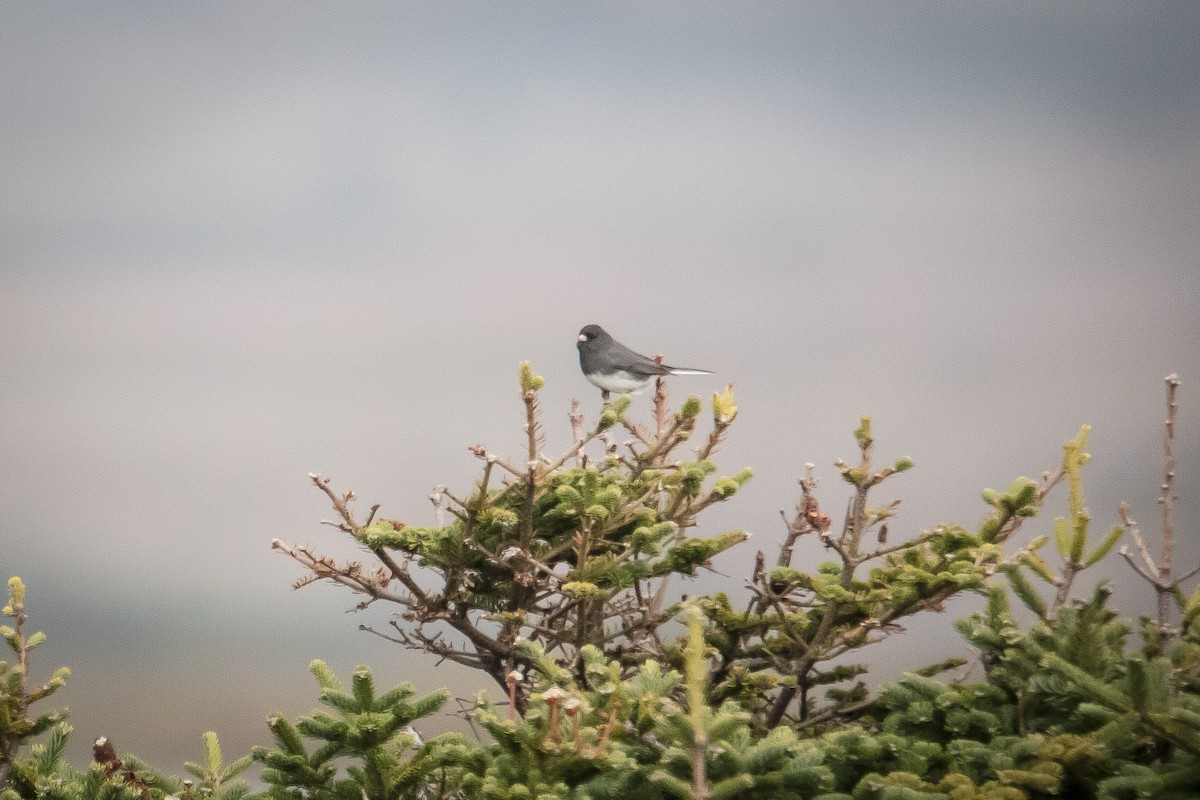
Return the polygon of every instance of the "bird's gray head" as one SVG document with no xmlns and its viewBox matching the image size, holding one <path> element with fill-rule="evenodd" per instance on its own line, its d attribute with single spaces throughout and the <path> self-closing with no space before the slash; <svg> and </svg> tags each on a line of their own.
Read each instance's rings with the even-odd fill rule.
<svg viewBox="0 0 1200 800">
<path fill-rule="evenodd" d="M 600 343 L 607 339 L 612 338 L 599 326 L 594 324 L 590 324 L 583 327 L 580 331 L 578 336 L 577 347 L 582 348 L 592 343 Z"/>
</svg>

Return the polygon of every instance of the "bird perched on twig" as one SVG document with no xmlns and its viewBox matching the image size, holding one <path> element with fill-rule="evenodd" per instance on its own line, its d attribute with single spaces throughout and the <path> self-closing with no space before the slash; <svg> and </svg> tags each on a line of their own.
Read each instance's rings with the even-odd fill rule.
<svg viewBox="0 0 1200 800">
<path fill-rule="evenodd" d="M 655 378 L 665 375 L 713 374 L 707 370 L 672 367 L 633 351 L 615 340 L 598 325 L 590 324 L 581 329 L 577 342 L 581 368 L 587 380 L 602 390 L 602 399 L 608 401 L 611 392 L 634 394 L 647 388 Z"/>
</svg>

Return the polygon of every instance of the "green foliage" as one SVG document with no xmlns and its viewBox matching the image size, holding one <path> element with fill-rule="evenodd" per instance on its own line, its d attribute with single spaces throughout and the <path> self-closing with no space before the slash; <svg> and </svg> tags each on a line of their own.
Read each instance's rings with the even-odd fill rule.
<svg viewBox="0 0 1200 800">
<path fill-rule="evenodd" d="M 184 764 L 185 770 L 199 780 L 201 789 L 208 788 L 214 791 L 225 785 L 252 765 L 253 759 L 248 755 L 239 758 L 227 766 L 224 762 L 217 734 L 209 730 L 203 736 L 206 753 L 204 764 L 189 761 Z"/>
<path fill-rule="evenodd" d="M 1200 792 L 1200 727 L 1200 686 L 1196 685 L 1194 668 L 1186 667 L 1199 645 L 1193 632 L 1184 635 L 1168 657 L 1127 650 L 1126 640 L 1131 626 L 1108 607 L 1109 592 L 1102 584 L 1090 600 L 1063 608 L 1057 618 L 1040 620 L 1030 630 L 1022 630 L 1011 614 L 1002 590 L 992 589 L 987 609 L 961 622 L 958 627 L 982 652 L 993 700 L 976 708 L 1010 710 L 1007 733 L 1023 736 L 1022 741 L 1047 735 L 1061 746 L 1059 764 L 1063 781 L 1089 797 L 1181 797 Z"/>
<path fill-rule="evenodd" d="M 1071 595 L 1074 578 L 1113 551 L 1129 520 L 1092 545 L 1083 488 L 1087 427 L 1064 445 L 1061 470 L 1038 481 L 1018 477 L 1007 489 L 982 492 L 990 515 L 976 528 L 946 524 L 888 543 L 897 502 L 872 502 L 876 488 L 913 465 L 906 457 L 876 469 L 871 421 L 864 417 L 854 435 L 861 457 L 837 466 L 852 495 L 840 529 L 820 509 L 811 472 L 801 481 L 801 498 L 776 560 L 759 553 L 744 607 L 722 592 L 683 603 L 667 600 L 667 580 L 691 575 L 748 536 L 741 531 L 692 536 L 701 511 L 737 493 L 751 471 L 721 477 L 711 456 L 738 414 L 731 388 L 712 396 L 712 432 L 691 457 L 671 455 L 692 435 L 702 404 L 691 397 L 672 415 L 658 392 L 653 432 L 627 421 L 628 396 L 607 404 L 591 434 L 578 430 L 575 447 L 557 461 L 542 456 L 536 402 L 544 381 L 524 364 L 519 379 L 526 413 L 528 460 L 518 467 L 476 447 L 484 475 L 461 500 L 442 488 L 436 500 L 450 518 L 425 529 L 382 517 L 358 521 L 324 478 L 313 478 L 343 518 L 340 527 L 379 562 L 338 564 L 303 548 L 282 548 L 321 577 L 404 607 L 391 639 L 479 667 L 504 686 L 509 703 L 500 706 L 481 693 L 471 714 L 487 740 L 446 733 L 422 744 L 411 725 L 444 707 L 445 691 L 419 698 L 408 682 L 380 693 L 369 668 L 357 667 L 344 685 L 321 660 L 311 664 L 323 708 L 297 720 L 268 718 L 273 744 L 226 764 L 215 733 L 205 733 L 205 758 L 184 765 L 192 780 L 163 776 L 130 755 L 119 759 L 111 748 L 84 772 L 62 760 L 69 730 L 60 713 L 31 717 L 27 707 L 63 684 L 65 669 L 37 690 L 26 687 L 27 653 L 45 637 L 25 634 L 24 585 L 10 580 L 9 626 L 0 630 L 18 659 L 1 663 L 0 744 L 5 744 L 0 800 L 249 800 L 242 773 L 257 762 L 265 788 L 254 800 L 793 800 L 1013 800 L 1200 797 L 1200 589 L 1189 595 L 1151 569 L 1160 601 L 1168 594 L 1182 613 L 1181 625 L 1122 619 L 1112 608 L 1105 582 L 1083 599 Z M 911 617 L 962 593 L 977 593 L 985 605 L 956 626 L 979 653 L 983 674 L 950 681 L 943 674 L 963 662 L 945 660 L 886 684 L 873 697 L 853 657 Z M 1060 480 L 1068 485 L 1067 515 L 1011 553 L 1014 535 Z M 813 536 L 828 552 L 811 570 L 793 563 L 793 547 L 802 536 Z M 628 453 L 615 453 L 604 432 L 620 424 L 634 439 Z M 423 626 L 436 623 L 459 632 L 464 641 L 449 646 Z M 1013 596 L 1035 614 L 1023 625 L 1011 608 Z M 605 445 L 594 462 L 583 451 L 592 443 Z M 1140 648 L 1128 645 L 1135 626 L 1143 634 Z"/>
<path fill-rule="evenodd" d="M 695 607 L 689 612 L 686 643 L 681 653 L 683 672 L 665 669 L 657 661 L 646 661 L 628 678 L 619 662 L 607 660 L 597 647 L 584 648 L 582 676 L 563 669 L 531 643 L 524 646 L 533 665 L 530 711 L 522 718 L 502 714 L 482 698 L 475 715 L 494 741 L 478 797 L 494 800 L 513 798 L 588 798 L 592 800 L 663 800 L 667 798 L 811 798 L 827 794 L 834 786 L 834 777 L 818 744 L 801 741 L 791 729 L 780 728 L 764 737 L 755 736 L 748 725 L 749 714 L 730 700 L 715 708 L 709 703 L 708 660 L 702 617 Z"/>
<path fill-rule="evenodd" d="M 1085 450 L 1091 427 L 1084 425 L 1074 438 L 1064 444 L 1062 463 L 1054 481 L 1065 477 L 1068 483 L 1068 516 L 1056 518 L 1053 525 L 1053 540 L 1057 554 L 1063 563 L 1056 573 L 1038 552 L 1051 540 L 1047 535 L 1036 536 L 1012 559 L 1000 567 L 1008 578 L 1015 593 L 1029 609 L 1042 618 L 1054 617 L 1069 601 L 1073 583 L 1080 572 L 1095 565 L 1109 553 L 1124 533 L 1124 528 L 1119 525 L 1113 527 L 1086 556 L 1090 516 L 1084 504 L 1082 468 L 1092 458 Z M 1056 588 L 1053 601 L 1047 602 L 1021 571 L 1023 567 L 1043 582 Z"/>
<path fill-rule="evenodd" d="M 67 715 L 65 710 L 49 711 L 31 716 L 30 707 L 54 693 L 64 685 L 71 672 L 65 666 L 56 670 L 47 682 L 40 686 L 29 686 L 29 653 L 46 639 L 42 632 L 26 635 L 25 585 L 19 577 L 13 576 L 8 581 L 9 598 L 2 613 L 13 620 L 13 625 L 0 625 L 0 634 L 13 654 L 14 661 L 0 661 L 0 787 L 4 786 L 15 763 L 19 749 L 30 740 L 63 723 Z"/>
<path fill-rule="evenodd" d="M 252 752 L 252 759 L 265 765 L 260 778 L 270 787 L 261 795 L 266 800 L 362 800 L 399 800 L 403 798 L 457 797 L 476 783 L 471 769 L 476 750 L 459 735 L 444 735 L 418 747 L 410 728 L 411 723 L 442 708 L 448 695 L 444 691 L 416 699 L 411 685 L 406 683 L 377 695 L 370 669 L 360 666 L 354 671 L 348 692 L 324 662 L 317 660 L 309 667 L 320 687 L 320 701 L 334 712 L 318 711 L 294 724 L 279 715 L 268 718 L 268 726 L 276 743 L 273 748 L 257 747 Z"/>
<path fill-rule="evenodd" d="M 199 780 L 184 780 L 162 774 L 132 755 L 117 757 L 110 744 L 104 761 L 93 761 L 85 771 L 78 770 L 64 760 L 64 754 L 71 728 L 63 723 L 50 731 L 46 742 L 30 746 L 31 756 L 16 761 L 8 786 L 0 789 L 2 800 L 172 800 L 243 800 L 250 795 L 246 781 L 235 777 L 251 765 L 248 755 L 226 766 L 222 761 L 216 735 L 210 732 L 204 735 L 207 756 L 204 767 L 189 762 L 189 769 Z M 96 744 L 97 758 L 107 740 L 102 737 Z"/>
<path fill-rule="evenodd" d="M 657 396 L 653 432 L 626 420 L 631 398 L 622 395 L 604 406 L 595 428 L 585 432 L 579 416 L 575 444 L 565 455 L 554 459 L 543 453 L 537 397 L 544 383 L 525 363 L 519 377 L 525 411 L 526 444 L 521 461 L 508 461 L 479 446 L 471 450 L 482 462 L 482 474 L 469 492 L 440 491 L 437 497 L 448 517 L 432 527 L 411 526 L 390 518 L 357 520 L 347 506 L 354 494 L 336 495 L 319 475 L 313 478 L 343 518 L 340 526 L 378 562 L 374 569 L 356 562 L 341 564 L 302 548 L 276 545 L 311 570 L 298 584 L 328 579 L 375 599 L 399 604 L 404 609 L 388 638 L 486 672 L 500 686 L 521 660 L 514 644 L 521 638 L 539 641 L 565 665 L 578 662 L 582 648 L 593 644 L 629 667 L 663 654 L 651 634 L 674 617 L 674 608 L 664 600 L 669 582 L 708 567 L 714 558 L 747 538 L 743 531 L 696 534 L 701 512 L 734 496 L 753 474 L 747 469 L 722 477 L 710 457 L 738 415 L 731 386 L 712 397 L 712 432 L 692 457 L 679 452 L 696 428 L 701 401 L 692 397 L 672 416 L 661 393 Z M 633 438 L 626 454 L 609 445 L 609 431 L 621 425 Z M 446 625 L 461 636 L 459 643 L 443 636 Z M 521 686 L 514 699 L 523 708 L 527 698 Z M 592 459 L 586 449 L 602 444 L 600 456 Z"/>
<path fill-rule="evenodd" d="M 903 457 L 880 469 L 873 465 L 872 422 L 865 416 L 853 434 L 860 450 L 859 463 L 836 462 L 844 480 L 854 488 L 848 516 L 835 535 L 829 518 L 820 512 L 812 476 L 801 481 L 802 497 L 775 565 L 767 571 L 763 555 L 752 586 L 754 597 L 744 612 L 735 611 L 722 596 L 702 602 L 711 623 L 707 638 L 720 654 L 715 685 L 718 698 L 736 698 L 754 713 L 755 724 L 770 730 L 790 718 L 802 727 L 838 724 L 863 711 L 866 692 L 861 683 L 846 684 L 865 672 L 865 666 L 845 663 L 841 657 L 883 638 L 904 618 L 929 610 L 939 610 L 947 599 L 962 592 L 981 591 L 990 573 L 1004 562 L 1001 546 L 1025 519 L 1035 515 L 1044 495 L 1037 483 L 1020 477 L 1003 493 L 988 489 L 983 498 L 994 511 L 975 532 L 954 524 L 941 525 L 896 543 L 887 543 L 888 526 L 899 500 L 877 508 L 870 503 L 871 494 L 889 479 L 912 468 L 912 460 Z M 825 562 L 813 574 L 791 565 L 794 543 L 805 535 L 814 535 L 836 560 Z"/>
<path fill-rule="evenodd" d="M 483 473 L 469 493 L 439 489 L 434 501 L 450 516 L 432 527 L 417 527 L 385 517 L 358 520 L 348 507 L 354 493 L 335 494 L 326 478 L 312 477 L 343 519 L 339 525 L 378 561 L 374 568 L 355 562 L 341 564 L 303 548 L 274 544 L 311 571 L 297 585 L 328 579 L 369 597 L 403 606 L 386 638 L 482 670 L 510 692 L 518 710 L 524 711 L 529 698 L 524 684 L 508 687 L 507 676 L 522 663 L 521 639 L 537 642 L 565 668 L 578 670 L 583 648 L 594 645 L 628 672 L 647 659 L 669 662 L 680 649 L 657 634 L 677 613 L 667 594 L 671 580 L 692 575 L 747 538 L 745 531 L 692 535 L 707 507 L 735 496 L 752 474 L 749 468 L 723 478 L 711 457 L 738 416 L 731 386 L 712 395 L 712 431 L 693 457 L 680 458 L 676 451 L 693 435 L 700 410 L 699 398 L 689 398 L 674 415 L 666 407 L 665 393 L 656 391 L 653 431 L 628 421 L 628 395 L 606 404 L 594 429 L 585 432 L 581 414 L 572 414 L 575 445 L 557 460 L 542 453 L 538 398 L 543 382 L 526 363 L 519 378 L 525 413 L 525 460 L 512 463 L 479 446 L 470 449 L 483 463 Z M 769 570 L 761 553 L 748 606 L 739 612 L 719 596 L 700 601 L 708 620 L 705 638 L 716 651 L 712 689 L 714 703 L 734 699 L 750 711 L 754 727 L 767 731 L 789 721 L 804 726 L 843 723 L 862 710 L 867 691 L 856 680 L 866 669 L 842 658 L 898 630 L 901 620 L 941 606 L 956 594 L 981 591 L 994 570 L 1008 570 L 1018 594 L 1032 605 L 1041 601 L 1020 570 L 1023 565 L 1049 581 L 1055 577 L 1032 545 L 1010 560 L 1002 548 L 1024 520 L 1035 515 L 1053 483 L 1018 478 L 1004 491 L 983 492 L 992 514 L 975 530 L 947 523 L 888 544 L 888 526 L 899 501 L 874 506 L 869 500 L 882 484 L 914 467 L 907 456 L 874 467 L 872 421 L 865 416 L 853 434 L 861 454 L 856 464 L 837 462 L 842 478 L 854 488 L 849 512 L 838 534 L 816 500 L 814 477 L 802 480 L 802 498 L 774 565 Z M 1064 469 L 1072 484 L 1070 553 L 1087 531 L 1078 472 L 1085 460 L 1086 428 L 1064 448 Z M 813 534 L 835 559 L 811 574 L 791 563 L 796 540 Z M 620 425 L 632 436 L 625 453 L 612 444 L 608 431 Z M 1092 563 L 1115 545 L 1111 536 L 1087 558 Z M 459 642 L 443 636 L 445 626 L 462 636 Z M 1081 550 L 1069 568 L 1083 568 Z M 586 451 L 603 444 L 598 458 Z"/>
</svg>

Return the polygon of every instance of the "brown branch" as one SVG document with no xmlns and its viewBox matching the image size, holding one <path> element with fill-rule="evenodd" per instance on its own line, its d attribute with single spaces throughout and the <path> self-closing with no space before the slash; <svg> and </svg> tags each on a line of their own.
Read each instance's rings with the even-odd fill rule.
<svg viewBox="0 0 1200 800">
<path fill-rule="evenodd" d="M 1159 626 L 1167 636 L 1170 616 L 1170 596 L 1176 584 L 1172 582 L 1174 525 L 1173 514 L 1175 498 L 1173 493 L 1175 477 L 1175 462 L 1173 454 L 1173 444 L 1176 409 L 1175 395 L 1179 384 L 1178 376 L 1173 373 L 1165 378 L 1167 390 L 1167 417 L 1165 422 L 1164 443 L 1164 476 L 1158 501 L 1162 508 L 1162 528 L 1163 534 L 1162 559 L 1158 573 L 1161 583 L 1170 585 L 1170 589 L 1159 587 L 1158 592 L 1158 612 Z"/>
<path fill-rule="evenodd" d="M 1164 448 L 1164 475 L 1159 502 L 1162 506 L 1163 544 L 1162 576 L 1169 579 L 1172 567 L 1173 543 L 1173 511 L 1175 498 L 1173 491 L 1175 476 L 1175 462 L 1173 454 L 1173 440 L 1177 407 L 1175 397 L 1180 382 L 1176 373 L 1165 377 L 1167 388 L 1167 417 L 1165 423 Z"/>
<path fill-rule="evenodd" d="M 379 548 L 372 551 L 375 556 L 386 566 L 394 578 L 402 583 L 403 586 L 423 603 L 428 602 L 428 595 L 412 577 L 406 568 L 397 563 L 385 549 Z"/>
<path fill-rule="evenodd" d="M 1157 577 L 1144 569 L 1133 558 L 1127 547 L 1122 547 L 1118 552 L 1127 562 L 1134 571 L 1147 581 L 1157 588 L 1158 581 Z"/>
<path fill-rule="evenodd" d="M 655 391 L 653 401 L 655 424 L 656 438 L 661 438 L 668 424 L 666 381 L 660 375 L 655 382 Z M 655 360 L 661 364 L 662 359 L 661 355 L 656 355 Z"/>
<path fill-rule="evenodd" d="M 1184 582 L 1200 573 L 1200 564 L 1182 575 L 1176 577 L 1173 585 L 1178 586 Z"/>
<path fill-rule="evenodd" d="M 586 461 L 586 457 L 583 453 L 583 449 L 590 443 L 598 438 L 603 440 L 607 432 L 598 427 L 584 435 L 582 439 L 577 439 L 571 448 L 561 457 L 556 461 L 550 463 L 545 470 L 547 474 L 557 471 L 568 461 L 574 458 L 579 466 L 583 466 Z M 576 405 L 578 400 L 572 400 Z M 610 449 L 606 443 L 606 450 Z M 582 416 L 579 421 L 582 422 Z"/>
<path fill-rule="evenodd" d="M 666 428 L 656 436 L 653 442 L 648 444 L 647 449 L 638 455 L 638 465 L 635 470 L 635 474 L 639 473 L 646 467 L 661 466 L 662 457 L 668 454 L 686 438 L 684 431 L 690 431 L 690 427 L 676 417 L 671 419 Z"/>
<path fill-rule="evenodd" d="M 469 446 L 469 451 L 478 458 L 492 464 L 496 464 L 515 477 L 519 478 L 523 478 L 525 473 L 508 461 L 496 455 L 491 453 L 481 444 Z"/>
<path fill-rule="evenodd" d="M 802 730 L 835 719 L 850 719 L 871 707 L 877 701 L 873 698 L 850 705 L 835 707 L 811 716 L 802 721 L 798 721 L 793 729 Z"/>
<path fill-rule="evenodd" d="M 867 554 L 863 554 L 858 557 L 857 562 L 859 564 L 899 551 L 918 546 L 929 540 L 932 536 L 932 531 L 922 531 L 916 538 L 903 542 L 887 546 L 881 547 Z"/>
<path fill-rule="evenodd" d="M 726 421 L 719 421 L 714 421 L 714 426 L 705 443 L 698 452 L 698 458 L 701 460 L 706 460 L 714 453 L 724 436 L 725 432 L 732 423 L 732 420 Z"/>
<path fill-rule="evenodd" d="M 1149 551 L 1136 522 L 1132 519 L 1128 504 L 1122 500 L 1117 510 L 1125 529 L 1133 540 L 1144 562 L 1149 574 L 1156 576 L 1150 581 L 1155 584 L 1160 576 L 1160 570 Z M 1122 547 L 1122 552 L 1128 548 Z"/>
<path fill-rule="evenodd" d="M 1177 632 L 1170 623 L 1172 601 L 1178 588 L 1182 583 L 1200 572 L 1200 566 L 1181 576 L 1173 576 L 1174 524 L 1173 512 L 1175 500 L 1174 485 L 1176 476 L 1173 444 L 1177 409 L 1176 394 L 1180 382 L 1177 375 L 1172 374 L 1165 377 L 1167 410 L 1163 443 L 1164 469 L 1158 502 L 1162 507 L 1163 540 L 1161 561 L 1156 564 L 1135 522 L 1131 519 L 1128 504 L 1123 502 L 1118 507 L 1118 513 L 1138 550 L 1145 567 L 1136 563 L 1125 546 L 1119 552 L 1135 572 L 1154 587 L 1157 597 L 1157 625 L 1164 639 L 1164 647 L 1169 645 L 1171 637 Z"/>
<path fill-rule="evenodd" d="M 1055 582 L 1057 589 L 1053 603 L 1047 610 L 1047 617 L 1053 620 L 1057 613 L 1067 602 L 1070 596 L 1070 591 L 1077 574 L 1083 567 L 1082 563 L 1071 559 L 1067 558 L 1063 566 L 1062 573 Z"/>
<path fill-rule="evenodd" d="M 576 457 L 576 466 L 582 466 L 582 460 L 580 456 L 580 450 L 585 440 L 583 424 L 584 417 L 580 407 L 580 402 L 577 398 L 572 398 L 568 417 L 572 436 L 574 456 Z"/>
<path fill-rule="evenodd" d="M 348 507 L 348 503 L 356 498 L 352 490 L 340 497 L 330 486 L 331 480 L 316 473 L 310 473 L 309 478 L 330 500 L 333 506 L 345 522 L 337 527 L 352 533 L 360 527 Z"/>
<path fill-rule="evenodd" d="M 650 433 L 642 426 L 632 422 L 626 417 L 622 419 L 622 426 L 640 443 L 644 446 L 650 446 Z"/>
<path fill-rule="evenodd" d="M 394 619 L 389 624 L 398 631 L 396 636 L 389 635 L 364 624 L 359 625 L 359 629 L 410 649 L 428 652 L 442 659 L 453 661 L 462 665 L 486 671 L 491 660 L 479 654 L 456 648 L 450 644 L 440 641 L 441 633 L 429 636 L 418 628 L 410 632 L 402 628 Z"/>
</svg>

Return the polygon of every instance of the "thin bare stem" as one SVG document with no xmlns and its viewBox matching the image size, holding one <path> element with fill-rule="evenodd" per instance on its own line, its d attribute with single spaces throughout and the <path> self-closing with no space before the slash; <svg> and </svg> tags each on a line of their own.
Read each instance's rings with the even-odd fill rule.
<svg viewBox="0 0 1200 800">
<path fill-rule="evenodd" d="M 1171 581 L 1173 554 L 1173 537 L 1174 533 L 1173 516 L 1175 497 L 1173 493 L 1175 477 L 1175 462 L 1173 454 L 1173 443 L 1176 414 L 1176 406 L 1175 395 L 1180 382 L 1177 375 L 1173 373 L 1165 378 L 1167 390 L 1167 417 L 1165 422 L 1164 443 L 1164 478 L 1160 487 L 1161 491 L 1158 501 L 1162 507 L 1163 550 L 1159 574 L 1161 580 L 1167 583 Z M 1166 625 L 1169 607 L 1165 593 L 1159 593 L 1159 613 L 1160 625 Z"/>
<path fill-rule="evenodd" d="M 580 409 L 580 403 L 578 399 L 573 398 L 570 405 L 569 420 L 573 444 L 573 456 L 576 462 L 576 466 L 582 466 L 582 457 L 581 450 L 585 441 L 583 412 Z"/>
<path fill-rule="evenodd" d="M 1176 373 L 1165 377 L 1167 410 L 1163 443 L 1164 469 L 1158 502 L 1162 507 L 1162 522 L 1163 538 L 1161 560 L 1156 564 L 1140 531 L 1130 515 L 1128 504 L 1121 502 L 1118 512 L 1140 555 L 1143 564 L 1136 563 L 1127 547 L 1122 547 L 1119 552 L 1135 572 L 1154 587 L 1157 597 L 1157 625 L 1166 648 L 1177 631 L 1171 623 L 1173 601 L 1181 584 L 1200 572 L 1200 566 L 1180 576 L 1173 575 L 1174 523 L 1173 513 L 1175 501 L 1174 486 L 1176 476 L 1173 446 L 1177 408 L 1176 395 L 1180 382 Z"/>
<path fill-rule="evenodd" d="M 1123 557 L 1135 572 L 1148 582 L 1157 587 L 1157 579 L 1155 575 L 1149 572 L 1134 560 L 1128 549 L 1123 547 L 1119 550 L 1119 554 Z"/>
<path fill-rule="evenodd" d="M 669 414 L 667 404 L 668 396 L 666 390 L 666 382 L 660 375 L 655 382 L 654 405 L 654 411 L 656 438 L 661 438 L 668 425 Z M 662 356 L 657 354 L 654 359 L 661 364 Z"/>
<path fill-rule="evenodd" d="M 1155 576 L 1155 583 L 1160 573 L 1159 568 L 1151 554 L 1141 534 L 1139 527 L 1130 515 L 1130 510 L 1127 503 L 1123 502 L 1118 506 L 1118 513 L 1123 522 L 1123 526 L 1134 542 L 1149 573 Z"/>
<path fill-rule="evenodd" d="M 353 516 L 348 507 L 348 503 L 355 498 L 354 492 L 351 490 L 340 496 L 333 491 L 330 485 L 330 479 L 315 473 L 310 473 L 309 478 L 331 501 L 335 509 L 342 518 L 343 522 L 338 527 L 347 532 L 352 533 L 360 527 Z"/>
</svg>

